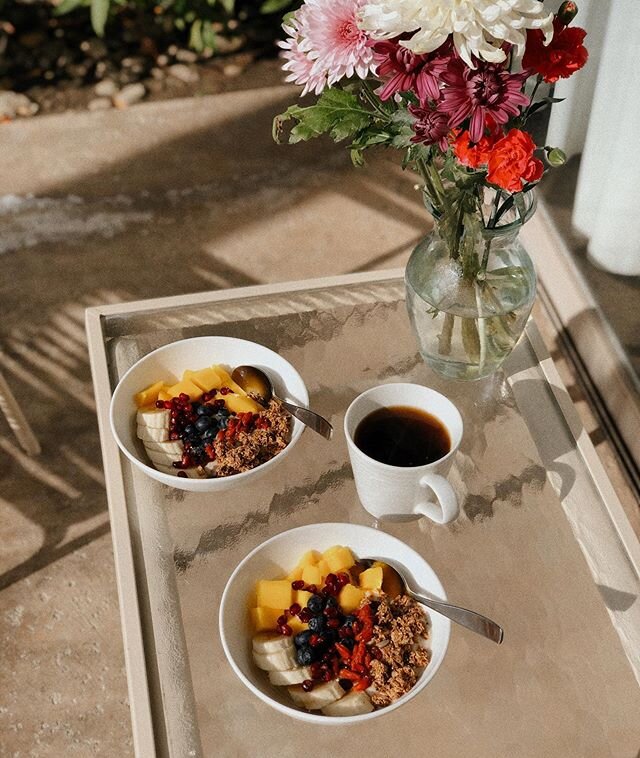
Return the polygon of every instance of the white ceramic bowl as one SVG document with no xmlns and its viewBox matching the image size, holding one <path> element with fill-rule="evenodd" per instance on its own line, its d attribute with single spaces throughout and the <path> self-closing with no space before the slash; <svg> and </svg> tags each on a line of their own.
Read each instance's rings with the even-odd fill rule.
<svg viewBox="0 0 640 758">
<path fill-rule="evenodd" d="M 161 347 L 143 357 L 126 372 L 115 389 L 110 405 L 110 422 L 113 434 L 121 450 L 134 465 L 148 476 L 171 487 L 191 491 L 204 492 L 228 490 L 254 480 L 269 471 L 291 453 L 304 428 L 302 423 L 293 418 L 292 436 L 287 447 L 271 459 L 251 470 L 226 477 L 206 479 L 187 479 L 163 473 L 154 468 L 148 460 L 141 442 L 136 435 L 136 407 L 133 395 L 156 381 L 178 381 L 185 369 L 197 370 L 215 364 L 221 364 L 233 368 L 239 365 L 253 365 L 265 371 L 273 383 L 275 391 L 281 398 L 302 406 L 308 406 L 308 391 L 300 375 L 290 363 L 273 351 L 261 345 L 245 340 L 219 336 L 206 336 L 181 340 Z"/>
<path fill-rule="evenodd" d="M 413 688 L 391 705 L 364 715 L 347 717 L 329 717 L 308 712 L 297 708 L 291 700 L 285 688 L 271 685 L 265 672 L 257 668 L 252 660 L 251 629 L 248 607 L 248 600 L 258 579 L 277 578 L 289 572 L 304 552 L 313 549 L 321 551 L 338 544 L 349 547 L 356 557 L 375 557 L 404 568 L 407 576 L 413 579 L 412 584 L 439 599 L 446 600 L 445 592 L 435 572 L 419 554 L 400 540 L 384 532 L 364 526 L 344 523 L 321 523 L 301 527 L 278 534 L 257 547 L 240 562 L 228 581 L 222 596 L 219 612 L 219 627 L 223 649 L 232 668 L 245 685 L 260 699 L 282 713 L 307 722 L 328 725 L 341 725 L 378 718 L 395 710 L 417 695 L 431 680 L 442 663 L 448 644 L 450 633 L 450 620 L 434 612 L 429 612 L 431 623 L 431 635 L 428 646 L 432 653 L 432 659 Z"/>
</svg>

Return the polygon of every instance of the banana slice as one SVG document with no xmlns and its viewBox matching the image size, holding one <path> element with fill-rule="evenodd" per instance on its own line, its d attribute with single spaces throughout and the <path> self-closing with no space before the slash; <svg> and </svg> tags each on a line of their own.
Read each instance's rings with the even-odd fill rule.
<svg viewBox="0 0 640 758">
<path fill-rule="evenodd" d="M 177 469 L 172 466 L 168 466 L 160 464 L 154 464 L 154 467 L 159 471 L 168 475 L 177 476 L 179 471 L 184 471 L 189 479 L 202 479 L 207 477 L 202 475 L 200 471 L 197 467 L 193 467 L 184 469 Z"/>
<path fill-rule="evenodd" d="M 253 657 L 254 661 L 259 668 L 266 671 L 283 671 L 295 668 L 297 664 L 295 653 L 291 650 L 281 650 L 274 653 L 260 654 L 253 650 Z"/>
<path fill-rule="evenodd" d="M 374 710 L 374 706 L 366 693 L 362 691 L 357 692 L 352 690 L 342 698 L 328 705 L 322 707 L 322 713 L 328 716 L 350 716 L 366 714 Z"/>
<path fill-rule="evenodd" d="M 295 653 L 295 647 L 292 637 L 288 637 L 283 635 L 266 632 L 261 632 L 254 636 L 252 642 L 253 651 L 261 655 L 283 651 L 290 651 Z"/>
<path fill-rule="evenodd" d="M 291 697 L 296 704 L 309 710 L 316 710 L 321 709 L 340 699 L 346 693 L 336 679 L 316 686 L 309 692 L 305 692 L 300 686 L 288 687 L 287 689 Z"/>
<path fill-rule="evenodd" d="M 157 428 L 149 428 L 145 426 L 137 425 L 137 437 L 144 442 L 150 441 L 157 443 L 169 441 L 169 427 Z"/>
<path fill-rule="evenodd" d="M 167 409 L 151 409 L 145 411 L 139 410 L 137 413 L 137 425 L 149 428 L 168 428 L 170 421 L 170 411 Z"/>
<path fill-rule="evenodd" d="M 286 686 L 300 684 L 306 680 L 311 679 L 311 671 L 309 667 L 299 667 L 294 669 L 282 671 L 269 671 L 268 676 L 271 684 L 279 686 Z"/>
<path fill-rule="evenodd" d="M 173 461 L 180 460 L 181 455 L 178 455 L 157 450 L 145 446 L 146 453 L 152 462 L 156 465 L 160 465 L 168 467 L 172 465 Z"/>
<path fill-rule="evenodd" d="M 181 440 L 169 441 L 164 441 L 160 442 L 145 440 L 144 443 L 146 449 L 171 454 L 180 458 L 184 450 L 184 445 Z"/>
</svg>

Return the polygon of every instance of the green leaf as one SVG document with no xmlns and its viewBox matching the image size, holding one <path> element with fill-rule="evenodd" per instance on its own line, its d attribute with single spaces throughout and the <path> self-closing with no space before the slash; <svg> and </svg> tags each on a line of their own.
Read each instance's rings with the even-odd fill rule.
<svg viewBox="0 0 640 758">
<path fill-rule="evenodd" d="M 545 149 L 547 153 L 547 159 L 550 165 L 554 167 L 558 167 L 565 164 L 567 160 L 566 154 L 559 148 L 552 148 L 546 147 Z"/>
<path fill-rule="evenodd" d="M 290 5 L 291 5 L 291 0 L 266 0 L 262 4 L 260 8 L 260 13 L 267 14 L 279 12 Z"/>
<path fill-rule="evenodd" d="M 306 141 L 327 133 L 337 142 L 354 136 L 373 122 L 373 114 L 362 107 L 354 95 L 339 89 L 329 89 L 324 91 L 315 105 L 304 107 L 293 105 L 282 114 L 274 119 L 273 131 L 274 139 L 279 140 L 283 124 L 287 121 L 292 120 L 297 122 L 289 133 L 289 143 L 294 144 L 302 141 Z"/>
<path fill-rule="evenodd" d="M 109 10 L 110 0 L 91 0 L 91 9 L 90 13 L 91 17 L 91 23 L 94 31 L 98 37 L 102 37 L 104 34 L 104 30 L 108 15 Z"/>
<path fill-rule="evenodd" d="M 225 10 L 229 15 L 233 14 L 235 7 L 235 0 L 219 0 L 221 4 Z"/>
<path fill-rule="evenodd" d="M 190 30 L 189 41 L 189 46 L 198 52 L 200 52 L 203 50 L 204 46 L 202 35 L 202 21 L 198 19 L 192 25 Z"/>
<path fill-rule="evenodd" d="M 56 16 L 63 15 L 81 6 L 86 6 L 89 4 L 88 0 L 62 0 L 62 2 L 54 8 L 53 13 Z"/>
</svg>

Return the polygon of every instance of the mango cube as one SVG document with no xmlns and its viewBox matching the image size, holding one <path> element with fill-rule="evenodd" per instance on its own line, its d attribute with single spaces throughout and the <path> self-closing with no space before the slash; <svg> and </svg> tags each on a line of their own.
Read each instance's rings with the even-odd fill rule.
<svg viewBox="0 0 640 758">
<path fill-rule="evenodd" d="M 158 398 L 158 399 L 163 401 L 170 400 L 172 399 L 172 395 L 167 391 L 171 388 L 167 387 L 159 391 Z"/>
<path fill-rule="evenodd" d="M 381 589 L 383 580 L 383 569 L 379 566 L 375 566 L 369 569 L 368 569 L 361 573 L 359 579 L 361 588 L 365 590 L 377 590 Z"/>
<path fill-rule="evenodd" d="M 302 608 L 306 607 L 309 600 L 312 596 L 312 593 L 304 590 L 296 590 L 294 597 L 295 597 L 294 602 L 297 602 Z"/>
<path fill-rule="evenodd" d="M 235 382 L 231 378 L 231 377 L 225 368 L 219 365 L 211 366 L 217 373 L 220 379 L 221 385 L 223 387 L 227 387 L 232 390 L 236 394 L 242 396 L 246 396 L 246 394 L 242 388 Z"/>
<path fill-rule="evenodd" d="M 259 413 L 265 409 L 248 396 L 230 393 L 225 396 L 220 395 L 220 398 L 224 400 L 228 410 L 237 413 L 235 414 L 248 412 L 255 413 Z"/>
<path fill-rule="evenodd" d="M 315 550 L 310 550 L 305 553 L 302 557 L 299 562 L 299 566 L 304 567 L 308 565 L 316 565 L 321 558 L 321 554 Z"/>
<path fill-rule="evenodd" d="M 138 393 L 134 397 L 135 401 L 138 408 L 155 404 L 158 399 L 159 394 L 165 387 L 163 380 L 155 383 Z"/>
<path fill-rule="evenodd" d="M 251 617 L 254 628 L 257 632 L 263 631 L 276 630 L 277 628 L 277 619 L 282 612 L 281 610 L 262 607 L 257 607 L 250 610 Z"/>
<path fill-rule="evenodd" d="M 302 579 L 307 585 L 312 584 L 316 585 L 319 588 L 322 584 L 323 579 L 321 571 L 315 566 L 308 565 L 304 567 L 302 575 Z"/>
<path fill-rule="evenodd" d="M 171 387 L 170 387 L 168 391 L 171 397 L 176 397 L 183 393 L 188 394 L 191 400 L 197 400 L 202 396 L 203 390 L 190 379 L 184 379 Z"/>
<path fill-rule="evenodd" d="M 183 380 L 188 379 L 201 388 L 204 392 L 208 392 L 213 389 L 217 389 L 222 386 L 220 378 L 216 370 L 212 368 L 205 368 L 197 371 L 192 371 L 188 370 L 183 373 Z"/>
<path fill-rule="evenodd" d="M 331 574 L 331 570 L 328 564 L 325 560 L 321 559 L 316 565 L 316 566 L 321 573 L 324 581 L 324 579 L 330 572 Z"/>
<path fill-rule="evenodd" d="M 335 546 L 326 550 L 323 554 L 323 558 L 328 565 L 331 572 L 336 573 L 350 568 L 355 564 L 355 560 L 349 548 L 342 546 Z"/>
<path fill-rule="evenodd" d="M 287 580 L 291 582 L 300 580 L 302 577 L 302 573 L 303 569 L 302 566 L 297 566 L 286 576 Z"/>
<path fill-rule="evenodd" d="M 281 613 L 282 610 L 290 606 L 292 602 L 292 592 L 291 583 L 287 580 L 259 580 L 256 585 L 257 606 L 272 609 L 279 609 Z"/>
<path fill-rule="evenodd" d="M 350 613 L 357 609 L 362 601 L 364 596 L 363 590 L 347 583 L 341 590 L 339 594 L 339 603 L 345 613 Z"/>
</svg>

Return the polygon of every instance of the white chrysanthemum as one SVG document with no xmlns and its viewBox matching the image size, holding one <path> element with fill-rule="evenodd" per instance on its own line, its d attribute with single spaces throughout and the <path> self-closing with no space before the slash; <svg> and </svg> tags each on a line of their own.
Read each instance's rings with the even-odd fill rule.
<svg viewBox="0 0 640 758">
<path fill-rule="evenodd" d="M 428 53 L 440 47 L 451 33 L 454 45 L 460 56 L 468 65 L 473 67 L 472 55 L 490 62 L 502 62 L 506 56 L 501 46 L 505 41 L 515 46 L 517 55 L 521 55 L 524 50 L 527 29 L 541 29 L 545 36 L 545 44 L 549 43 L 553 35 L 553 14 L 545 14 L 542 2 L 535 0 L 370 0 L 360 13 L 359 26 L 377 39 L 386 39 L 412 34 L 410 38 L 404 40 L 400 43 L 415 53 Z"/>
</svg>

